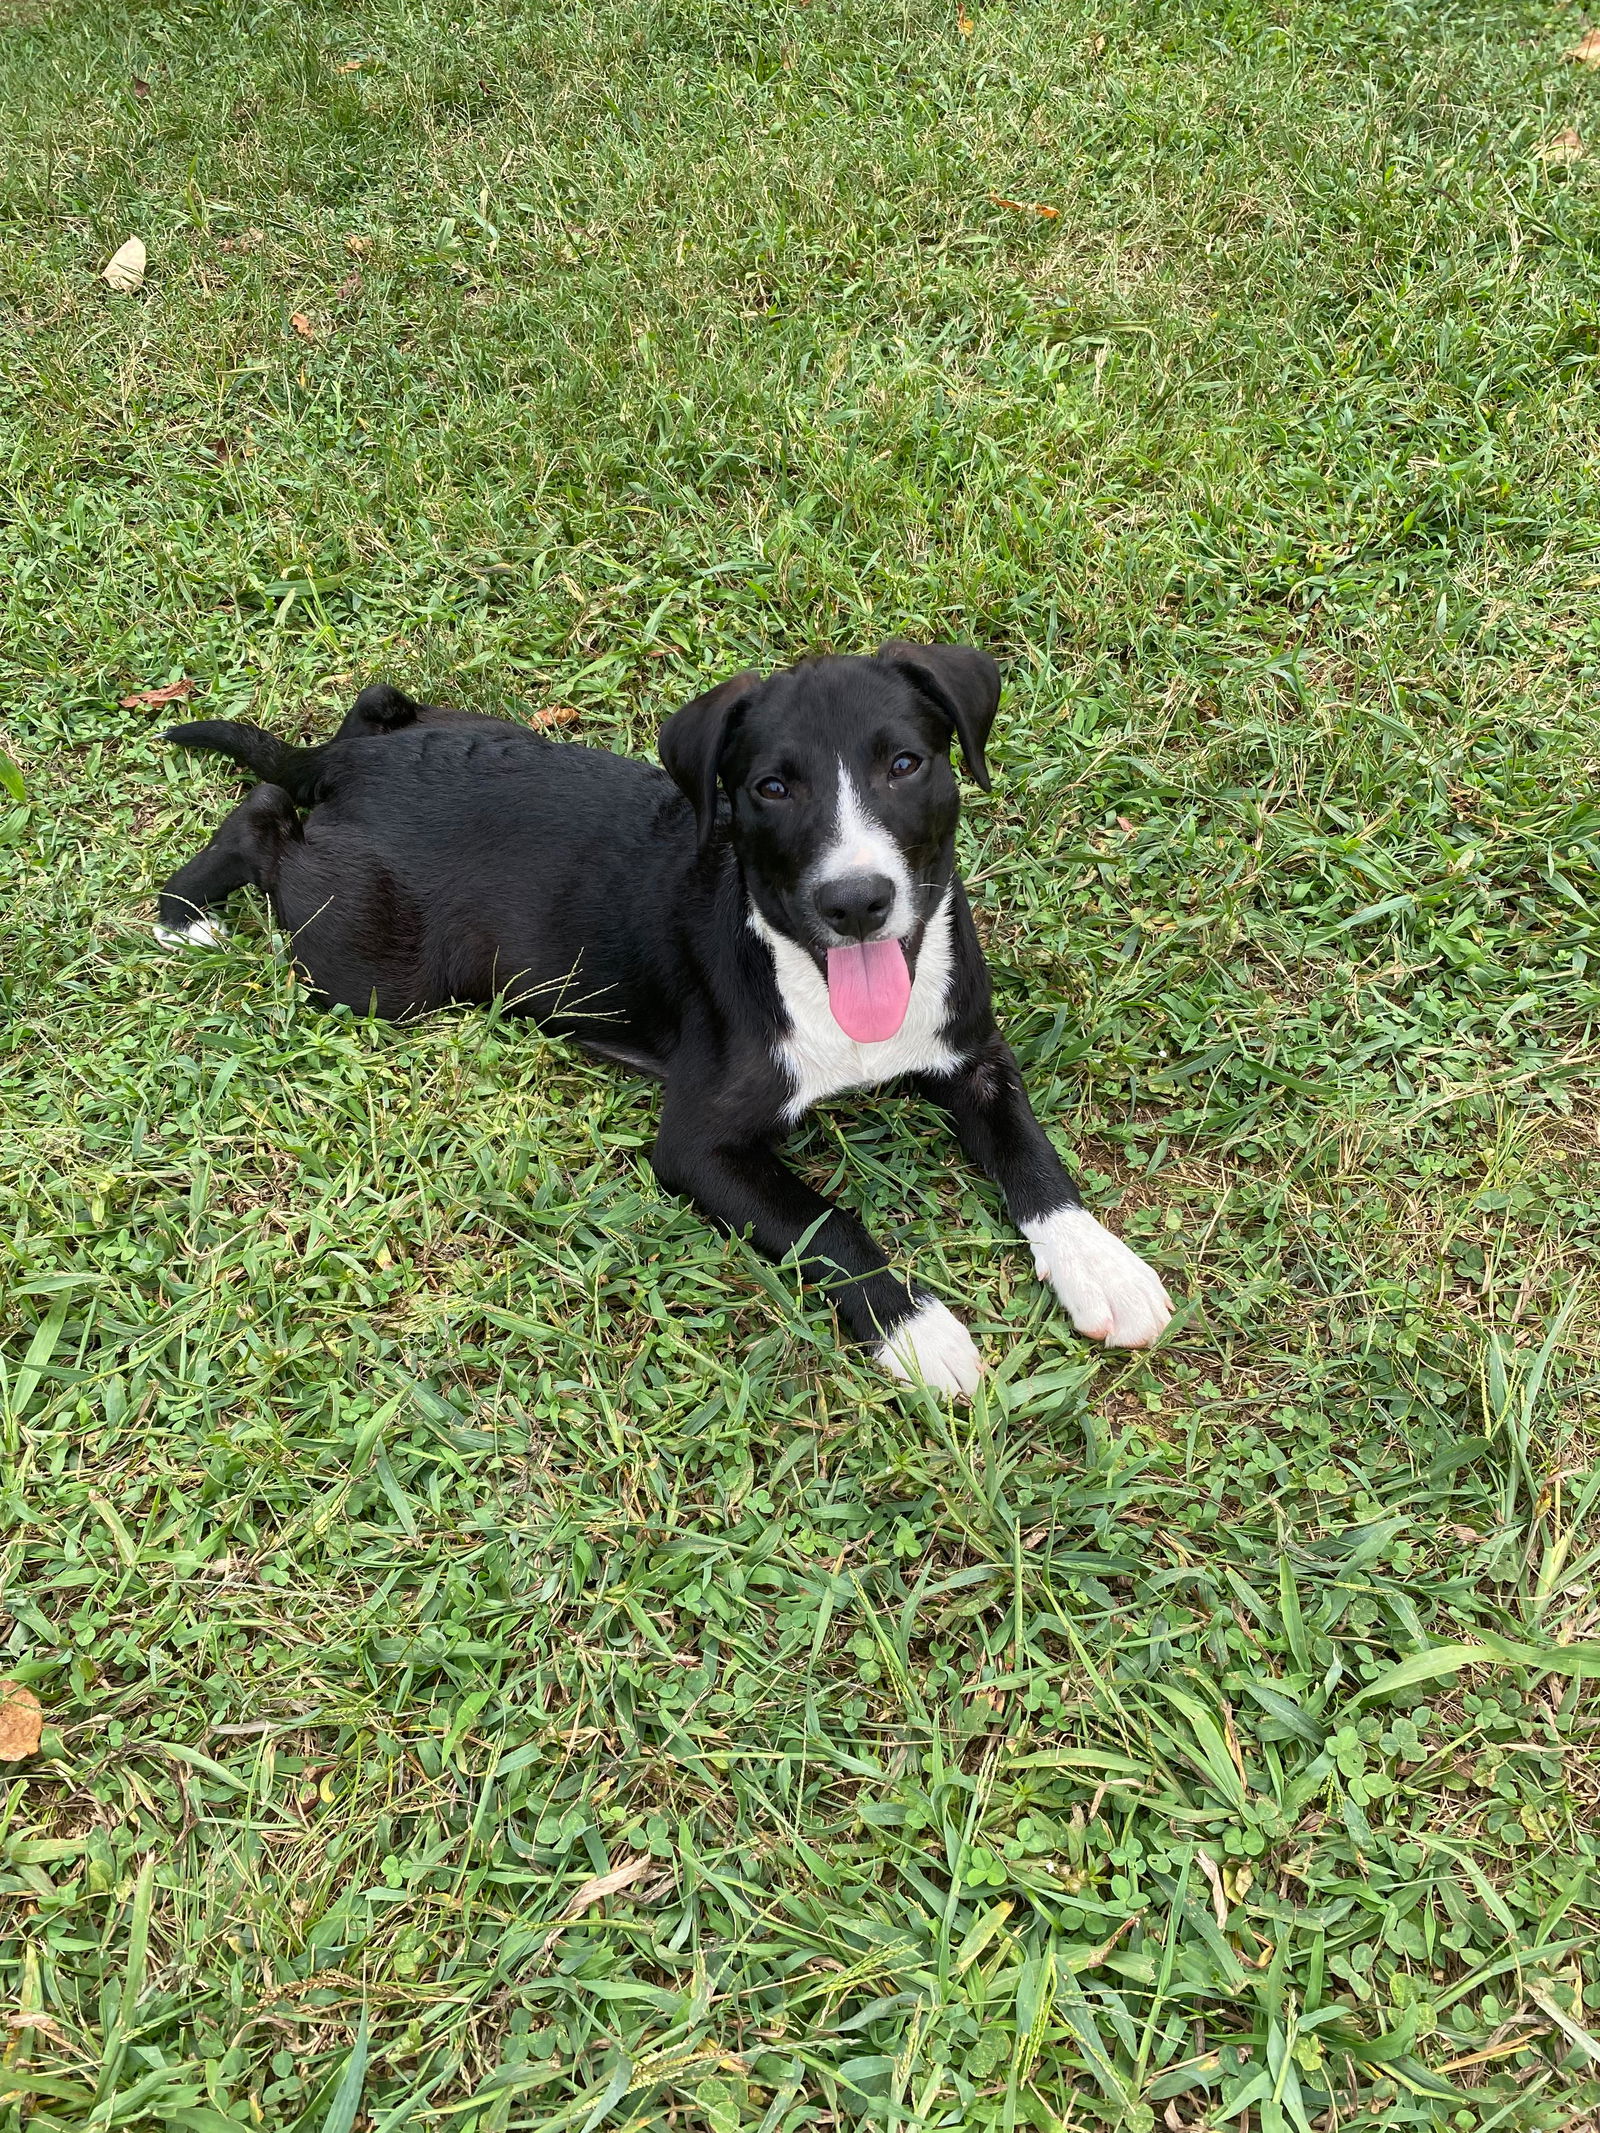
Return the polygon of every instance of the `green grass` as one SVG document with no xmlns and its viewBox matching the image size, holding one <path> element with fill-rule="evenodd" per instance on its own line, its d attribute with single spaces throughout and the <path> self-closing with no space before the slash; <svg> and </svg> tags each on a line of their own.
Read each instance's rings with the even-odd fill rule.
<svg viewBox="0 0 1600 2133">
<path fill-rule="evenodd" d="M 1107 0 L 979 6 L 879 0 L 370 0 L 366 6 L 170 3 L 10 8 L 0 55 L 0 736 L 28 791 L 0 801 L 7 1671 L 47 1707 L 42 1754 L 7 1777 L 0 1860 L 5 2126 L 468 2133 L 629 2129 L 1572 2126 L 1595 2106 L 1600 2017 L 1595 1689 L 1597 1124 L 1600 79 L 1560 61 L 1582 19 L 1539 0 Z M 1007 673 L 993 797 L 970 796 L 962 842 L 1007 1028 L 1095 1206 L 1156 1259 L 1187 1309 L 1153 1357 L 1093 1353 L 1047 1303 L 993 1199 L 926 1117 L 896 1097 L 829 1108 L 798 1152 L 975 1324 L 993 1372 L 970 1412 L 894 1395 L 774 1271 L 653 1186 L 653 1091 L 484 1013 L 396 1029 L 311 1012 L 254 905 L 224 951 L 170 959 L 150 942 L 151 889 L 231 804 L 226 773 L 164 751 L 128 695 L 190 677 L 193 710 L 319 733 L 373 676 L 482 708 L 571 706 L 578 737 L 644 752 L 673 706 L 737 667 L 903 633 L 980 640 Z M 144 290 L 116 296 L 97 273 L 130 234 L 150 247 Z M 562 1924 L 582 1883 L 640 1860 L 639 1879 Z M 1536 150 L 1573 125 L 1598 152 L 1566 168 Z"/>
</svg>

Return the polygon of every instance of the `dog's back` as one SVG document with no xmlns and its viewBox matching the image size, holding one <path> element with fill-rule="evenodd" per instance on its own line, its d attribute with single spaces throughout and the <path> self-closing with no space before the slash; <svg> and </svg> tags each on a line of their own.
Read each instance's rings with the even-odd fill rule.
<svg viewBox="0 0 1600 2133">
<path fill-rule="evenodd" d="M 162 738 L 185 749 L 223 754 L 265 782 L 281 788 L 301 808 L 323 797 L 327 779 L 338 758 L 332 753 L 343 743 L 389 736 L 420 728 L 478 726 L 517 735 L 530 732 L 521 722 L 416 701 L 391 684 L 379 683 L 362 690 L 331 740 L 307 747 L 287 742 L 248 722 L 229 720 L 198 720 L 168 728 Z"/>
</svg>

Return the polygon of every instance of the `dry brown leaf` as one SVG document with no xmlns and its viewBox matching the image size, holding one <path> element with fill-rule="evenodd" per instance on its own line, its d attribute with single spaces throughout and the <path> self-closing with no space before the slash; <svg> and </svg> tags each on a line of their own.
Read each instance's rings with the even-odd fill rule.
<svg viewBox="0 0 1600 2133">
<path fill-rule="evenodd" d="M 1447 2075 L 1505 2057 L 1528 2049 L 1528 2039 L 1524 2033 L 1503 2040 L 1483 2050 L 1435 2065 L 1432 2070 L 1441 2075 Z"/>
<path fill-rule="evenodd" d="M 568 725 L 579 719 L 580 711 L 574 707 L 557 705 L 536 712 L 529 722 L 534 728 L 541 729 Z"/>
<path fill-rule="evenodd" d="M 360 235 L 347 235 L 344 241 L 346 250 L 352 255 L 358 258 L 370 251 L 373 241 L 370 236 Z"/>
<path fill-rule="evenodd" d="M 1057 219 L 1061 212 L 1057 207 L 1035 203 L 1023 202 L 991 192 L 988 197 L 993 203 L 1018 212 L 1029 213 L 1047 219 Z"/>
<path fill-rule="evenodd" d="M 1587 153 L 1585 145 L 1579 133 L 1572 129 L 1566 129 L 1541 146 L 1537 152 L 1538 158 L 1549 163 L 1560 165 L 1570 165 L 1580 159 Z"/>
<path fill-rule="evenodd" d="M 316 339 L 316 329 L 309 317 L 305 313 L 297 312 L 291 315 L 290 324 L 295 332 L 308 341 Z"/>
<path fill-rule="evenodd" d="M 582 1884 L 563 1909 L 563 1918 L 575 1918 L 596 1904 L 632 1885 L 654 1869 L 655 1863 L 648 1854 L 640 1854 L 624 1860 L 619 1866 Z"/>
<path fill-rule="evenodd" d="M 646 1853 L 625 1860 L 616 1868 L 606 1874 L 594 1877 L 580 1886 L 563 1909 L 562 1923 L 576 1918 L 598 1903 L 632 1885 L 657 1870 L 657 1863 Z M 541 1953 L 547 1953 L 562 1932 L 562 1924 L 557 1924 L 542 1942 Z"/>
<path fill-rule="evenodd" d="M 1600 66 L 1600 28 L 1591 28 L 1585 32 L 1578 42 L 1563 53 L 1564 59 L 1590 66 Z"/>
<path fill-rule="evenodd" d="M 1221 1874 L 1214 1860 L 1202 1849 L 1197 1849 L 1195 1857 L 1212 1890 L 1213 1905 L 1219 1929 L 1226 1930 L 1228 1914 L 1228 1905 Z"/>
<path fill-rule="evenodd" d="M 186 678 L 157 688 L 133 693 L 119 700 L 122 708 L 144 708 L 153 709 L 192 695 L 198 686 L 194 680 Z"/>
<path fill-rule="evenodd" d="M 31 1690 L 11 1680 L 0 1680 L 0 1760 L 14 1761 L 33 1756 L 39 1749 L 42 1732 L 42 1709 L 38 1698 Z"/>
<path fill-rule="evenodd" d="M 362 286 L 362 278 L 359 271 L 354 271 L 337 286 L 335 293 L 337 300 L 347 301 L 359 292 Z"/>
<path fill-rule="evenodd" d="M 115 290 L 121 293 L 131 293 L 138 290 L 144 281 L 147 265 L 147 252 L 144 243 L 136 237 L 128 240 L 113 254 L 102 270 L 102 278 Z"/>
<path fill-rule="evenodd" d="M 140 101 L 147 100 L 152 92 L 149 81 L 135 76 L 131 82 L 132 94 Z"/>
<path fill-rule="evenodd" d="M 1087 1956 L 1074 1958 L 1072 1966 L 1075 1973 L 1101 1966 L 1115 1950 L 1119 1941 L 1139 1920 L 1143 1914 L 1138 1912 L 1127 1918 L 1106 1941 L 1091 1950 Z"/>
<path fill-rule="evenodd" d="M 66 2034 L 54 2020 L 41 2011 L 24 2011 L 9 2013 L 5 2018 L 6 2026 L 15 2031 L 30 2029 L 42 2032 L 63 2048 L 70 2050 L 71 2046 Z"/>
<path fill-rule="evenodd" d="M 353 59 L 340 64 L 336 70 L 340 73 L 348 73 L 359 70 L 363 66 L 363 61 L 359 59 Z"/>
</svg>

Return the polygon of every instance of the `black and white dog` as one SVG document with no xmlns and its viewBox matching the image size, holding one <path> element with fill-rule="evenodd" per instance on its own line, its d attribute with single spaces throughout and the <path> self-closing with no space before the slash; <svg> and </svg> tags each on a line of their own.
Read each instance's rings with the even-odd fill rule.
<svg viewBox="0 0 1600 2133">
<path fill-rule="evenodd" d="M 905 1075 L 949 1115 L 965 1152 L 991 1177 L 1078 1331 L 1115 1345 L 1142 1347 L 1157 1339 L 1173 1308 L 1156 1272 L 1092 1218 L 1030 1107 L 1014 1057 L 992 1019 L 989 980 L 953 855 L 959 797 L 949 751 L 957 738 L 971 776 L 988 789 L 984 750 L 1001 691 L 995 662 L 973 648 L 890 642 L 874 657 L 822 657 L 769 677 L 743 672 L 668 718 L 659 741 L 664 768 L 541 737 L 523 725 L 420 706 L 385 685 L 365 690 L 334 741 L 296 749 L 251 726 L 211 720 L 172 728 L 170 741 L 227 755 L 263 780 L 161 892 L 158 935 L 169 944 L 218 938 L 209 913 L 240 885 L 261 886 L 313 985 L 327 1001 L 393 1018 L 503 996 L 552 1032 L 665 1082 L 653 1167 L 662 1184 L 775 1259 L 793 1254 L 887 1371 L 945 1393 L 972 1393 L 982 1369 L 974 1341 L 945 1305 L 903 1283 L 865 1227 L 796 1178 L 772 1147 L 819 1100 Z"/>
</svg>

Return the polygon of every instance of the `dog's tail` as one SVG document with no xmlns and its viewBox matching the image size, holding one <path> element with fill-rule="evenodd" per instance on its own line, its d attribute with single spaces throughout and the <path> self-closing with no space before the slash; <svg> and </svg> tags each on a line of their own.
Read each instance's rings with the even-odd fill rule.
<svg viewBox="0 0 1600 2133">
<path fill-rule="evenodd" d="M 221 753 L 267 782 L 285 789 L 297 802 L 311 799 L 317 781 L 323 749 L 295 747 L 250 724 L 236 721 L 215 719 L 187 723 L 167 729 L 162 738 L 183 748 Z"/>
</svg>

